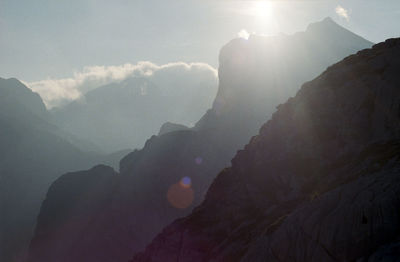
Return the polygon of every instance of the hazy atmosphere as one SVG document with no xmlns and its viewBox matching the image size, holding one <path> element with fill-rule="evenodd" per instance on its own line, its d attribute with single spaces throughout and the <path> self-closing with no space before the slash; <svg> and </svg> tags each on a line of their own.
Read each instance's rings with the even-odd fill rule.
<svg viewBox="0 0 400 262">
<path fill-rule="evenodd" d="M 0 49 L 2 60 L 0 69 L 5 77 L 16 77 L 26 82 L 33 82 L 48 79 L 74 78 L 74 74 L 80 74 L 87 66 L 114 66 L 123 68 L 126 63 L 136 65 L 138 61 L 149 61 L 158 65 L 174 62 L 204 62 L 217 69 L 219 50 L 226 42 L 235 37 L 243 30 L 252 33 L 271 35 L 281 32 L 288 34 L 304 30 L 310 22 L 318 21 L 328 16 L 332 17 L 337 23 L 373 42 L 378 42 L 388 38 L 397 36 L 399 32 L 400 6 L 397 0 L 360 0 L 342 1 L 320 0 L 255 1 L 207 0 L 145 0 L 119 1 L 87 0 L 56 1 L 48 0 L 29 1 L 19 0 L 0 0 L 0 30 L 1 34 Z"/>
<path fill-rule="evenodd" d="M 400 261 L 400 41 L 400 0 L 69 0 L 0 0 L 0 262 L 240 262 L 267 261 L 277 262 L 364 261 L 373 262 Z"/>
</svg>

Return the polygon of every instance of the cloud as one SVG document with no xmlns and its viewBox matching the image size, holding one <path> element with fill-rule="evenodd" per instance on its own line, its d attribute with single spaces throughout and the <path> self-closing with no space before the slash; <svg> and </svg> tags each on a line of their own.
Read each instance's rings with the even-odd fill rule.
<svg viewBox="0 0 400 262">
<path fill-rule="evenodd" d="M 237 34 L 239 38 L 248 39 L 250 35 L 245 29 L 242 29 L 242 30 L 237 33 L 239 34 Z"/>
<path fill-rule="evenodd" d="M 151 62 L 145 61 L 135 64 L 126 64 L 118 66 L 91 66 L 85 67 L 82 71 L 74 73 L 72 77 L 60 79 L 48 79 L 32 82 L 25 82 L 26 85 L 34 91 L 39 93 L 47 107 L 51 108 L 63 105 L 74 100 L 81 98 L 85 93 L 98 87 L 113 82 L 119 82 L 129 77 L 144 77 L 149 78 L 157 84 L 162 85 L 167 81 L 186 79 L 190 77 L 197 81 L 217 81 L 217 70 L 205 63 L 188 63 L 180 62 L 170 63 L 163 65 L 157 65 Z"/>
<path fill-rule="evenodd" d="M 343 18 L 345 18 L 348 22 L 349 20 L 349 11 L 341 6 L 342 5 L 338 5 L 335 10 L 336 14 Z"/>
</svg>

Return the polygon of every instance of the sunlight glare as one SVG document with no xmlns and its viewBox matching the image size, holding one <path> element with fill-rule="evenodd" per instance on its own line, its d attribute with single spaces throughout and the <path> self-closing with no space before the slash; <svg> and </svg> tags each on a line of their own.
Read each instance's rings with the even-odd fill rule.
<svg viewBox="0 0 400 262">
<path fill-rule="evenodd" d="M 251 8 L 253 16 L 263 20 L 269 19 L 272 15 L 272 5 L 270 1 L 254 1 L 253 4 L 252 8 Z"/>
</svg>

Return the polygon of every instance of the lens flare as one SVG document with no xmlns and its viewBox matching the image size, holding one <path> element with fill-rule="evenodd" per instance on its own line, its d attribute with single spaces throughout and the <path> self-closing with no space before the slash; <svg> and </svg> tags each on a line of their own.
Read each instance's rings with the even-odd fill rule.
<svg viewBox="0 0 400 262">
<path fill-rule="evenodd" d="M 184 186 L 181 180 L 179 183 L 171 185 L 167 193 L 167 199 L 170 204 L 175 208 L 182 209 L 188 208 L 193 203 L 194 197 L 194 192 L 190 185 L 188 186 Z"/>
<path fill-rule="evenodd" d="M 180 184 L 182 187 L 187 188 L 191 187 L 191 178 L 189 177 L 183 177 L 180 182 Z"/>
<path fill-rule="evenodd" d="M 256 1 L 253 3 L 253 7 L 251 8 L 253 15 L 257 17 L 262 19 L 269 18 L 272 14 L 272 6 L 271 2 L 267 1 Z"/>
</svg>

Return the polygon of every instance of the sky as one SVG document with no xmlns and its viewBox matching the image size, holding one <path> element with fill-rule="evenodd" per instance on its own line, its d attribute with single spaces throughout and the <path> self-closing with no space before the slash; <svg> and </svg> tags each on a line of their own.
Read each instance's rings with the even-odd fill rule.
<svg viewBox="0 0 400 262">
<path fill-rule="evenodd" d="M 318 21 L 329 16 L 341 25 L 373 42 L 379 42 L 391 37 L 400 37 L 400 0 L 394 0 L 286 0 L 259 1 L 241 0 L 66 0 L 0 0 L 0 77 L 6 78 L 15 77 L 26 82 L 35 82 L 44 80 L 69 78 L 88 68 L 113 66 L 134 65 L 141 61 L 147 61 L 159 65 L 176 62 L 199 62 L 208 64 L 215 68 L 218 68 L 218 54 L 221 47 L 232 39 L 239 36 L 244 37 L 249 33 L 271 35 L 281 32 L 289 34 L 299 31 L 304 31 L 309 23 Z"/>
</svg>

